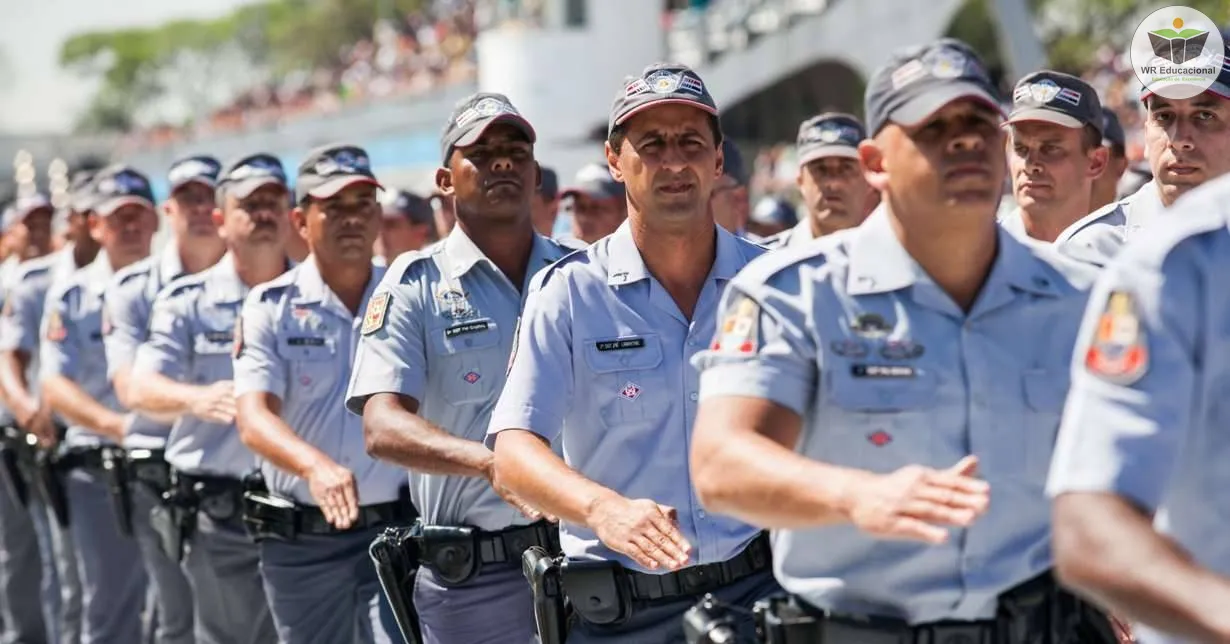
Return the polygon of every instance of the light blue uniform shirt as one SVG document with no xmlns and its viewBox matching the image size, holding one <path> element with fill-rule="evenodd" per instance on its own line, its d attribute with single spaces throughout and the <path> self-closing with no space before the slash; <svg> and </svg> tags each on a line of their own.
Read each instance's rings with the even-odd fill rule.
<svg viewBox="0 0 1230 644">
<path fill-rule="evenodd" d="M 102 318 L 101 314 L 104 291 L 113 274 L 111 264 L 105 253 L 100 253 L 94 261 L 53 286 L 49 292 L 45 312 L 41 324 L 42 341 L 39 346 L 40 358 L 40 379 L 44 381 L 53 376 L 62 376 L 74 382 L 87 394 L 101 405 L 115 412 L 123 412 L 106 373 L 106 361 L 103 352 Z M 64 444 L 72 447 L 114 443 L 81 425 L 69 425 Z"/>
<path fill-rule="evenodd" d="M 281 416 L 297 435 L 355 474 L 360 506 L 394 502 L 406 477 L 402 469 L 367 456 L 361 418 L 346 412 L 344 402 L 364 309 L 385 271 L 383 267 L 374 267 L 357 316 L 351 313 L 323 279 L 312 256 L 275 280 L 254 288 L 245 301 L 240 322 L 241 343 L 234 364 L 236 397 L 253 392 L 269 392 L 281 401 Z M 261 469 L 270 490 L 306 505 L 317 505 L 305 480 L 277 468 L 262 459 Z"/>
<path fill-rule="evenodd" d="M 1224 493 L 1230 478 L 1230 316 L 1224 279 L 1230 274 L 1230 176 L 1200 187 L 1176 201 L 1169 225 L 1156 228 L 1132 242 L 1102 274 L 1094 290 L 1072 360 L 1072 389 L 1066 406 L 1048 486 L 1053 497 L 1066 492 L 1103 492 L 1119 495 L 1155 515 L 1155 526 L 1195 559 L 1195 563 L 1223 576 L 1230 576 L 1230 498 Z M 1142 627 L 1135 632 L 1140 643 L 1184 642 Z M 1137 369 L 1127 360 L 1133 350 L 1143 351 L 1145 358 Z"/>
<path fill-rule="evenodd" d="M 747 396 L 768 399 L 801 415 L 804 425 L 795 451 L 817 461 L 884 474 L 912 464 L 946 469 L 968 455 L 976 455 L 991 491 L 990 510 L 966 530 L 955 530 L 944 545 L 876 539 L 849 524 L 774 532 L 774 571 L 782 586 L 820 608 L 849 613 L 901 618 L 913 623 L 993 618 L 998 594 L 1051 568 L 1050 507 L 1043 488 L 1067 385 L 1069 355 L 1097 268 L 1061 257 L 1053 248 L 1023 243 L 999 228 L 997 257 L 974 305 L 967 315 L 928 276 L 899 243 L 883 205 L 858 228 L 829 235 L 805 247 L 772 252 L 743 271 L 732 283 L 724 302 L 724 329 L 713 349 L 697 357 L 702 397 Z"/>
<path fill-rule="evenodd" d="M 792 248 L 812 242 L 817 238 L 813 236 L 810 218 L 805 216 L 801 221 L 791 228 L 771 236 L 758 240 L 759 244 L 769 249 Z"/>
<path fill-rule="evenodd" d="M 234 344 L 234 327 L 248 289 L 237 275 L 233 256 L 229 252 L 219 263 L 204 271 L 173 281 L 157 295 L 151 311 L 149 339 L 139 347 L 133 366 L 132 379 L 139 379 L 144 373 L 157 373 L 176 381 L 201 387 L 233 378 L 232 355 Z M 242 443 L 235 425 L 211 423 L 190 415 L 183 415 L 173 423 L 166 445 L 165 458 L 176 470 L 190 474 L 243 478 L 255 467 L 255 457 Z"/>
<path fill-rule="evenodd" d="M 698 373 L 688 365 L 689 358 L 706 347 L 712 338 L 719 301 L 729 280 L 764 249 L 716 227 L 716 259 L 704 284 L 691 321 L 684 317 L 666 289 L 648 272 L 626 221 L 611 235 L 572 255 L 540 274 L 531 287 L 507 384 L 492 416 L 487 444 L 494 444 L 497 432 L 512 428 L 529 430 L 561 448 L 565 462 L 584 476 L 628 498 L 646 498 L 677 509 L 680 532 L 694 547 L 690 564 L 721 562 L 738 554 L 760 533 L 757 529 L 728 517 L 710 514 L 701 507 L 689 477 L 691 432 L 698 405 Z M 664 570 L 647 570 L 631 559 L 604 546 L 590 528 L 564 522 L 560 527 L 562 549 L 569 557 L 614 560 L 631 569 L 660 575 Z"/>
<path fill-rule="evenodd" d="M 173 242 L 167 244 L 159 255 L 144 259 L 116 272 L 105 292 L 103 328 L 105 350 L 108 368 L 108 378 L 113 378 L 118 370 L 132 365 L 139 346 L 149 338 L 150 313 L 154 298 L 163 287 L 184 274 L 177 247 Z M 171 425 L 154 420 L 140 414 L 133 414 L 124 441 L 126 447 L 135 448 L 160 449 L 164 447 Z"/>
<path fill-rule="evenodd" d="M 419 416 L 455 436 L 472 441 L 483 441 L 493 406 L 505 382 L 506 370 L 526 287 L 534 274 L 570 250 L 547 238 L 535 234 L 524 283 L 519 289 L 479 250 L 461 228 L 456 226 L 443 243 L 399 256 L 389 268 L 374 297 L 389 299 L 379 328 L 361 336 L 345 405 L 359 415 L 368 397 L 380 393 L 397 393 L 419 400 Z M 485 530 L 498 530 L 530 521 L 501 499 L 484 479 L 409 471 L 411 499 L 428 525 L 469 525 Z"/>
<path fill-rule="evenodd" d="M 1163 208 L 1156 182 L 1148 182 L 1138 191 L 1089 214 L 1071 225 L 1056 238 L 1054 244 L 1060 252 L 1072 258 L 1104 265 L 1116 256 L 1125 243 L 1143 227 L 1156 218 Z M 1017 212 L 1017 223 L 1006 222 L 1009 228 L 1025 236 L 1023 225 Z"/>
<path fill-rule="evenodd" d="M 20 263 L 12 276 L 3 308 L 0 312 L 0 352 L 16 351 L 25 352 L 29 357 L 26 376 L 28 389 L 36 395 L 40 389 L 39 378 L 39 356 L 40 328 L 48 293 L 53 284 L 65 279 L 77 270 L 70 247 L 58 252 Z"/>
</svg>

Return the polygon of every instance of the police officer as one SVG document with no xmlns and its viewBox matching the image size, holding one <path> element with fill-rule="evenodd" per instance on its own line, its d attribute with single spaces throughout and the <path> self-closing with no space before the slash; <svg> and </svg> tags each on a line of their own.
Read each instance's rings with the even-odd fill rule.
<svg viewBox="0 0 1230 644">
<path fill-rule="evenodd" d="M 480 92 L 460 102 L 446 125 L 441 141 L 443 167 L 436 172 L 437 187 L 456 204 L 457 225 L 445 240 L 426 251 L 403 255 L 393 264 L 368 306 L 346 403 L 351 412 L 362 414 L 369 454 L 410 469 L 410 494 L 424 525 L 422 561 L 413 595 L 426 644 L 525 643 L 536 632 L 531 598 L 520 568 L 522 551 L 535 544 L 557 552 L 556 530 L 518 499 L 493 487 L 493 455 L 482 444 L 492 406 L 501 390 L 525 291 L 534 273 L 565 255 L 566 248 L 534 232 L 530 207 L 540 175 L 534 155 L 535 131 L 504 95 Z M 466 530 L 475 530 L 471 567 L 444 566 L 431 555 L 464 536 Z"/>
<path fill-rule="evenodd" d="M 382 211 L 381 225 L 375 246 L 385 265 L 390 263 L 403 253 L 420 249 L 435 241 L 434 213 L 428 200 L 414 193 L 402 190 L 384 190 L 381 195 L 380 203 Z"/>
<path fill-rule="evenodd" d="M 261 469 L 270 491 L 294 502 L 294 508 L 285 515 L 291 528 L 281 538 L 260 541 L 261 574 L 281 643 L 315 642 L 391 642 L 395 632 L 385 631 L 381 613 L 388 613 L 368 547 L 385 525 L 410 518 L 409 508 L 398 500 L 406 476 L 398 467 L 377 462 L 366 454 L 360 418 L 346 413 L 344 398 L 363 312 L 385 269 L 372 266 L 372 248 L 382 216 L 377 184 L 365 150 L 351 145 L 331 145 L 311 151 L 300 166 L 295 186 L 299 205 L 292 213 L 292 222 L 308 242 L 311 253 L 304 263 L 249 293 L 241 317 L 234 360 L 238 426 L 243 442 L 261 458 Z"/>
<path fill-rule="evenodd" d="M 553 236 L 560 202 L 558 174 L 553 168 L 541 167 L 541 179 L 532 203 L 534 228 L 538 234 L 549 237 Z"/>
<path fill-rule="evenodd" d="M 86 224 L 94 199 L 91 181 L 94 173 L 82 171 L 74 174 L 69 187 L 68 234 L 74 241 L 61 250 L 20 264 L 11 281 L 0 317 L 0 390 L 19 427 L 37 437 L 43 449 L 51 449 L 58 440 L 49 405 L 38 396 L 40 326 L 48 291 L 78 269 L 92 263 L 100 247 L 89 234 Z M 39 495 L 35 497 L 30 508 L 34 515 L 33 522 L 39 541 L 39 552 L 42 563 L 42 591 L 48 640 L 68 644 L 75 644 L 81 640 L 82 593 L 74 543 L 67 524 L 67 508 Z"/>
<path fill-rule="evenodd" d="M 748 237 L 747 227 L 751 212 L 751 207 L 748 186 L 750 177 L 741 153 L 733 141 L 727 139 L 722 142 L 724 164 L 721 176 L 715 185 L 710 200 L 710 209 L 716 223 L 727 231 L 741 237 Z"/>
<path fill-rule="evenodd" d="M 762 244 L 764 239 L 781 234 L 797 226 L 799 222 L 798 211 L 795 205 L 786 199 L 777 196 L 767 195 L 760 198 L 752 209 L 746 228 L 747 238 Z"/>
<path fill-rule="evenodd" d="M 68 423 L 62 459 L 68 472 L 66 491 L 68 500 L 71 532 L 77 548 L 79 573 L 83 591 L 82 642 L 139 642 L 141 630 L 140 617 L 147 581 L 135 542 L 122 535 L 120 520 L 112 510 L 113 481 L 110 475 L 128 421 L 107 378 L 103 355 L 102 294 L 115 271 L 147 257 L 157 225 L 152 192 L 146 176 L 125 165 L 113 165 L 101 170 L 92 182 L 96 200 L 89 218 L 90 233 L 99 243 L 102 250 L 91 264 L 79 270 L 49 291 L 42 327 L 39 368 L 42 393 L 51 409 Z"/>
<path fill-rule="evenodd" d="M 153 298 L 167 283 L 183 275 L 194 274 L 216 263 L 226 250 L 212 217 L 215 204 L 215 185 L 221 164 L 212 157 L 197 155 L 172 163 L 167 178 L 170 194 L 163 206 L 173 236 L 160 253 L 116 272 L 104 295 L 104 345 L 110 379 L 122 404 L 131 408 L 128 386 L 132 363 L 140 344 L 147 339 Z M 150 609 L 156 609 L 156 620 L 146 622 L 147 637 L 160 644 L 193 642 L 192 590 L 178 562 L 168 556 L 149 518 L 169 486 L 164 453 L 170 423 L 136 414 L 126 429 L 124 445 L 133 457 L 130 470 L 133 528 L 150 582 Z"/>
<path fill-rule="evenodd" d="M 0 548 L 4 558 L 0 564 L 0 641 L 45 642 L 51 640 L 46 624 L 56 617 L 51 609 L 45 616 L 42 607 L 47 602 L 55 602 L 58 590 L 51 586 L 55 580 L 54 561 L 40 556 L 38 534 L 48 534 L 47 515 L 31 496 L 32 482 L 16 469 L 7 469 L 0 477 Z M 16 242 L 11 249 L 13 253 L 0 268 L 0 302 L 4 301 L 12 286 L 12 277 L 21 260 L 43 256 L 50 252 L 52 205 L 42 194 L 20 199 L 5 213 L 2 234 Z M 5 427 L 6 461 L 15 465 L 19 454 L 25 451 L 24 436 L 5 404 L 0 409 L 0 426 Z M 9 309 L 6 303 L 0 306 L 0 316 Z M 51 575 L 50 584 L 44 584 L 43 575 Z M 42 594 L 30 591 L 35 588 L 43 589 Z"/>
<path fill-rule="evenodd" d="M 627 217 L 626 197 L 623 185 L 612 178 L 608 169 L 601 164 L 589 164 L 578 170 L 573 183 L 561 192 L 561 199 L 570 212 L 572 224 L 570 237 L 564 237 L 569 246 L 590 244 L 614 232 Z"/>
<path fill-rule="evenodd" d="M 1128 168 L 1129 162 L 1126 156 L 1126 135 L 1117 115 L 1110 109 L 1103 105 L 1102 110 L 1103 115 L 1102 128 L 1103 139 L 1102 144 L 1107 151 L 1108 158 L 1105 170 L 1093 181 L 1093 195 L 1090 208 L 1092 212 L 1100 209 L 1117 200 L 1119 184 Z"/>
<path fill-rule="evenodd" d="M 1227 498 L 1220 490 L 1225 478 L 1228 364 L 1226 357 L 1227 312 L 1222 277 L 1230 266 L 1230 177 L 1221 177 L 1181 197 L 1165 215 L 1171 223 L 1131 242 L 1099 279 L 1091 297 L 1072 361 L 1072 383 L 1047 488 L 1054 498 L 1054 549 L 1062 581 L 1141 624 L 1135 630 L 1139 643 L 1229 641 L 1230 560 L 1225 545 Z"/>
<path fill-rule="evenodd" d="M 581 618 L 567 641 L 674 642 L 683 640 L 681 616 L 705 591 L 744 607 L 777 589 L 770 572 L 767 540 L 754 527 L 701 510 L 688 477 L 691 427 L 696 408 L 697 381 L 686 360 L 710 343 L 720 297 L 729 279 L 764 249 L 717 227 L 709 210 L 711 191 L 722 172 L 721 135 L 715 103 L 698 74 L 681 65 L 656 64 L 625 80 L 611 109 L 606 150 L 611 173 L 628 188 L 629 220 L 612 235 L 542 272 L 532 285 L 506 387 L 492 415 L 488 440 L 495 452 L 497 479 L 533 506 L 561 519 L 561 539 L 566 557 L 564 583 Z M 563 445 L 563 459 L 552 451 L 551 445 Z M 578 588 L 600 589 L 579 596 Z"/>
<path fill-rule="evenodd" d="M 1064 258 L 1048 247 L 1024 244 L 995 223 L 1005 163 L 1000 107 L 983 64 L 966 44 L 948 39 L 894 53 L 869 81 L 866 104 L 870 139 L 859 145 L 860 160 L 870 183 L 884 195 L 884 202 L 860 227 L 831 235 L 795 252 L 771 253 L 739 274 L 726 293 L 723 320 L 712 350 L 697 357 L 702 401 L 692 445 L 692 476 L 704 507 L 773 529 L 776 577 L 794 596 L 794 612 L 815 622 L 812 634 L 833 633 L 825 642 L 907 641 L 1062 642 L 1042 618 L 1056 612 L 1056 630 L 1070 626 L 1067 600 L 1045 576 L 1049 566 L 1049 507 L 1042 491 L 1066 386 L 1065 366 L 1096 268 Z M 997 615 L 1019 618 L 996 624 Z"/>
<path fill-rule="evenodd" d="M 129 397 L 135 409 L 154 417 L 176 417 L 168 438 L 165 456 L 173 471 L 173 496 L 178 504 L 198 510 L 183 565 L 195 597 L 195 641 L 206 644 L 272 642 L 276 636 L 259 574 L 258 548 L 245 531 L 240 513 L 245 477 L 256 467 L 254 458 L 241 442 L 235 426 L 231 355 L 236 320 L 248 289 L 281 275 L 287 268 L 285 245 L 289 218 L 287 180 L 280 162 L 269 154 L 255 154 L 236 159 L 220 174 L 214 218 L 228 251 L 217 264 L 201 272 L 173 281 L 156 296 L 150 315 L 149 338 L 137 351 L 129 384 Z"/>
<path fill-rule="evenodd" d="M 1092 87 L 1076 77 L 1052 71 L 1040 71 L 1022 78 L 1014 89 L 1012 110 L 1006 122 L 1008 159 L 1014 197 L 1018 207 L 1000 222 L 1017 236 L 1054 244 L 1061 252 L 1078 255 L 1087 250 L 1075 245 L 1071 237 L 1076 222 L 1089 214 L 1094 181 L 1106 171 L 1109 151 L 1102 145 L 1104 120 L 1100 101 Z M 1085 256 L 1095 261 L 1107 251 L 1095 248 Z"/>
<path fill-rule="evenodd" d="M 804 121 L 800 126 L 796 142 L 799 166 L 796 182 L 801 194 L 806 215 L 795 227 L 761 242 L 769 248 L 796 246 L 830 233 L 860 225 L 879 203 L 879 194 L 869 186 L 859 165 L 857 146 L 866 136 L 862 122 L 852 115 L 839 113 L 824 113 Z"/>
<path fill-rule="evenodd" d="M 1225 65 L 1207 90 L 1189 98 L 1171 98 L 1161 95 L 1167 93 L 1164 86 L 1142 87 L 1141 98 L 1145 111 L 1144 132 L 1146 155 L 1154 179 L 1136 192 L 1091 213 L 1073 225 L 1067 234 L 1071 243 L 1104 250 L 1103 255 L 1112 257 L 1135 232 L 1159 215 L 1181 195 L 1211 179 L 1230 171 L 1230 65 Z M 1230 46 L 1225 51 L 1230 56 Z"/>
</svg>

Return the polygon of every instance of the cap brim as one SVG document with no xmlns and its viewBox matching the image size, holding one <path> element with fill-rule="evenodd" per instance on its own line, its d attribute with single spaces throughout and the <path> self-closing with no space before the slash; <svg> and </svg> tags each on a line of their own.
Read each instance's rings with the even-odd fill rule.
<svg viewBox="0 0 1230 644">
<path fill-rule="evenodd" d="M 123 207 L 130 205 L 142 205 L 152 209 L 156 206 L 150 200 L 144 197 L 133 195 L 122 196 L 107 199 L 98 203 L 91 208 L 93 212 L 101 216 L 108 216 Z"/>
<path fill-rule="evenodd" d="M 327 199 L 332 197 L 349 186 L 362 184 L 371 185 L 379 189 L 383 190 L 383 186 L 374 178 L 360 175 L 354 175 L 334 178 L 328 181 L 307 191 L 307 195 L 313 198 L 320 199 Z"/>
<path fill-rule="evenodd" d="M 1074 117 L 1057 111 L 1043 108 L 1029 108 L 1011 112 L 1003 125 L 1033 121 L 1046 122 L 1068 128 L 1077 129 L 1083 128 L 1086 124 Z M 1098 130 L 1102 129 L 1095 126 Z"/>
<path fill-rule="evenodd" d="M 598 200 L 607 199 L 617 199 L 623 196 L 617 189 L 613 188 L 587 187 L 585 186 L 574 186 L 565 189 L 559 193 L 561 199 L 566 198 L 571 196 L 582 195 Z"/>
<path fill-rule="evenodd" d="M 245 198 L 249 196 L 258 189 L 270 185 L 275 185 L 284 189 L 288 189 L 286 185 L 276 177 L 272 176 L 262 176 L 229 183 L 227 189 L 228 192 L 241 199 Z"/>
<path fill-rule="evenodd" d="M 859 159 L 857 147 L 845 145 L 822 145 L 800 148 L 798 162 L 800 166 L 805 165 L 810 162 L 822 158 L 837 157 L 855 159 Z"/>
<path fill-rule="evenodd" d="M 633 116 L 649 109 L 666 105 L 685 105 L 695 108 L 713 116 L 718 116 L 718 111 L 714 108 L 709 106 L 695 100 L 680 98 L 663 98 L 656 100 L 650 101 L 634 107 L 616 118 L 613 124 L 617 126 L 624 123 Z"/>
<path fill-rule="evenodd" d="M 173 192 L 189 184 L 196 183 L 204 186 L 208 188 L 213 189 L 217 187 L 217 182 L 204 177 L 192 177 L 170 184 L 169 187 L 169 192 Z"/>
<path fill-rule="evenodd" d="M 889 120 L 900 125 L 916 126 L 947 105 L 958 100 L 971 99 L 985 103 L 1003 115 L 1003 109 L 996 98 L 984 88 L 976 84 L 965 82 L 955 82 L 937 86 L 909 100 L 889 114 Z"/>
<path fill-rule="evenodd" d="M 536 132 L 527 120 L 520 116 L 508 113 L 504 113 L 478 121 L 477 125 L 465 133 L 454 143 L 451 147 L 466 147 L 476 144 L 491 126 L 501 123 L 505 123 L 515 126 L 526 135 L 531 143 L 536 142 Z"/>
<path fill-rule="evenodd" d="M 1225 99 L 1230 99 L 1230 86 L 1220 81 L 1216 81 L 1207 88 L 1203 89 L 1200 93 L 1209 92 L 1213 93 Z M 1143 86 L 1139 97 L 1142 102 L 1146 100 L 1155 93 L 1153 90 Z M 1177 83 L 1166 86 L 1185 86 Z M 1190 86 L 1193 87 L 1200 87 L 1198 86 Z"/>
</svg>

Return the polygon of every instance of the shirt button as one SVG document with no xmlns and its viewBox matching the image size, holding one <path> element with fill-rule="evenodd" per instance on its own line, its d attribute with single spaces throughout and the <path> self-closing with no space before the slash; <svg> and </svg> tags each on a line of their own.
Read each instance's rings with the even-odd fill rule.
<svg viewBox="0 0 1230 644">
<path fill-rule="evenodd" d="M 689 394 L 689 399 L 694 402 L 698 400 L 698 394 L 697 392 L 693 392 Z"/>
<path fill-rule="evenodd" d="M 706 515 L 705 511 L 701 510 L 697 514 L 699 518 L 703 519 L 707 516 Z"/>
</svg>

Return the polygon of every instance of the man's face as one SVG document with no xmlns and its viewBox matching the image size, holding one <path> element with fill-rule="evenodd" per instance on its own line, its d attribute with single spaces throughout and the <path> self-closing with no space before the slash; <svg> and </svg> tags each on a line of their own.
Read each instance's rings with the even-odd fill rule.
<svg viewBox="0 0 1230 644">
<path fill-rule="evenodd" d="M 96 214 L 90 217 L 90 233 L 116 265 L 126 265 L 148 256 L 152 239 L 158 228 L 157 215 L 152 207 L 141 204 L 127 204 L 104 217 Z"/>
<path fill-rule="evenodd" d="M 824 234 L 858 226 L 869 215 L 871 210 L 878 201 L 876 194 L 867 182 L 856 158 L 832 156 L 811 160 L 800 169 L 797 182 L 809 215 Z"/>
<path fill-rule="evenodd" d="M 888 192 L 897 203 L 915 206 L 929 212 L 942 209 L 948 217 L 994 217 L 1002 189 L 1005 170 L 1004 135 L 999 125 L 1001 117 L 995 109 L 973 98 L 951 102 L 917 126 L 888 125 L 870 142 L 859 144 L 862 162 L 874 175 L 874 187 Z"/>
<path fill-rule="evenodd" d="M 748 225 L 750 206 L 747 187 L 741 184 L 732 176 L 724 174 L 715 181 L 710 200 L 710 208 L 715 222 L 729 232 L 737 233 Z"/>
<path fill-rule="evenodd" d="M 271 184 L 260 187 L 242 199 L 231 193 L 225 195 L 225 208 L 219 230 L 232 246 L 268 246 L 279 251 L 284 248 L 289 226 L 289 209 L 287 189 L 280 185 Z"/>
<path fill-rule="evenodd" d="M 1084 130 L 1041 121 L 1026 121 L 1009 125 L 1008 158 L 1015 200 L 1020 207 L 1029 212 L 1066 212 L 1088 214 L 1093 179 L 1101 174 L 1105 166 L 1106 151 L 1099 145 L 1088 147 Z"/>
<path fill-rule="evenodd" d="M 623 222 L 626 217 L 625 201 L 617 197 L 592 195 L 583 193 L 572 193 L 570 197 L 573 226 L 573 236 L 587 243 L 592 243 L 614 232 Z"/>
<path fill-rule="evenodd" d="M 629 202 L 642 216 L 663 221 L 684 220 L 695 217 L 709 217 L 709 203 L 715 182 L 721 176 L 722 154 L 709 123 L 710 116 L 699 109 L 684 105 L 669 104 L 647 109 L 631 117 L 624 125 L 626 136 L 619 150 L 613 150 L 607 145 L 608 162 L 617 178 L 625 184 Z"/>
<path fill-rule="evenodd" d="M 540 234 L 550 236 L 554 226 L 560 202 L 558 195 L 549 197 L 540 193 L 536 193 L 532 202 L 532 216 L 535 230 Z"/>
<path fill-rule="evenodd" d="M 432 223 L 414 223 L 402 214 L 382 217 L 377 246 L 381 255 L 391 261 L 403 253 L 423 248 L 431 242 L 433 227 Z"/>
<path fill-rule="evenodd" d="M 381 215 L 381 207 L 377 198 L 377 187 L 370 184 L 353 184 L 326 199 L 309 198 L 305 205 L 296 209 L 292 216 L 299 233 L 307 242 L 312 253 L 327 260 L 370 261 L 374 242 L 378 234 Z"/>
<path fill-rule="evenodd" d="M 172 229 L 177 237 L 183 239 L 201 238 L 210 239 L 216 238 L 218 233 L 212 215 L 215 205 L 215 189 L 197 182 L 190 182 L 176 188 L 171 197 L 164 205 L 164 209 L 171 223 Z"/>
<path fill-rule="evenodd" d="M 437 186 L 447 195 L 451 194 L 457 211 L 466 215 L 482 217 L 486 220 L 507 221 L 529 216 L 537 190 L 538 178 L 538 166 L 534 158 L 533 146 L 522 131 L 511 125 L 498 123 L 489 127 L 474 145 L 455 149 L 451 156 L 448 168 L 437 172 Z"/>
<path fill-rule="evenodd" d="M 24 239 L 24 245 L 15 247 L 22 259 L 30 259 L 43 256 L 51 251 L 52 241 L 52 222 L 54 211 L 49 208 L 42 208 L 28 214 L 21 223 L 15 227 L 14 232 Z"/>
<path fill-rule="evenodd" d="M 1148 160 L 1164 202 L 1169 204 L 1186 192 L 1230 170 L 1230 102 L 1208 91 L 1189 99 L 1177 100 L 1154 95 L 1146 101 L 1147 116 L 1144 129 Z"/>
</svg>

